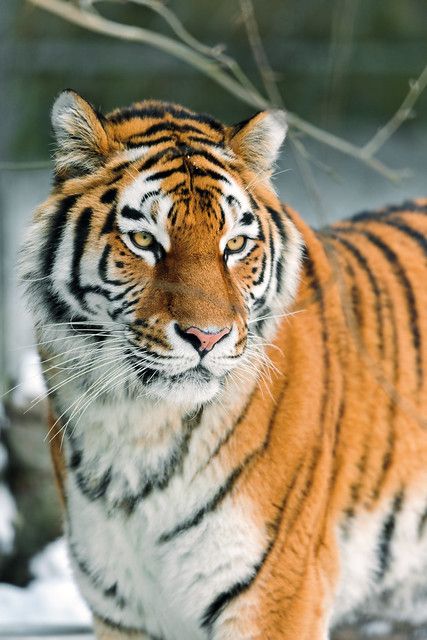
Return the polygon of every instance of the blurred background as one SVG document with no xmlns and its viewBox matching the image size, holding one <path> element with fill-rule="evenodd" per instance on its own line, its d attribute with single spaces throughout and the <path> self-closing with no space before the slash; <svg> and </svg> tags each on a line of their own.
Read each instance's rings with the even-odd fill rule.
<svg viewBox="0 0 427 640">
<path fill-rule="evenodd" d="M 2 398 L 0 402 L 0 635 L 3 624 L 40 623 L 85 625 L 90 619 L 70 580 L 61 533 L 61 524 L 44 433 L 43 387 L 33 344 L 31 322 L 21 301 L 16 274 L 17 250 L 33 210 L 49 193 L 51 174 L 49 160 L 52 150 L 49 113 L 53 98 L 64 88 L 75 89 L 104 112 L 148 97 L 180 102 L 193 109 L 207 112 L 228 123 L 240 121 L 259 109 L 244 103 L 187 63 L 147 45 L 125 41 L 90 31 L 22 0 L 0 0 L 0 90 L 3 104 L 0 131 L 0 384 Z M 287 109 L 315 125 L 361 147 L 391 118 L 409 91 L 409 81 L 419 76 L 427 62 L 427 0 L 255 0 L 253 7 L 262 44 L 273 71 L 274 81 Z M 411 116 L 380 151 L 378 158 L 393 170 L 409 169 L 411 176 L 395 184 L 362 162 L 299 133 L 285 147 L 276 172 L 275 185 L 283 200 L 297 208 L 306 220 L 317 227 L 360 210 L 427 194 L 427 90 L 417 100 Z M 209 47 L 223 45 L 225 53 L 236 60 L 261 93 L 265 92 L 252 46 L 258 37 L 243 8 L 251 6 L 237 0 L 172 0 L 167 4 L 190 34 Z M 161 16 L 150 8 L 134 3 L 109 1 L 96 3 L 96 9 L 107 19 L 177 37 Z M 376 622 L 346 638 L 388 633 L 389 629 Z M 91 2 L 67 0 L 69 5 L 91 11 Z M 396 629 L 392 638 L 408 638 L 408 629 Z M 427 632 L 417 629 L 415 638 L 427 638 Z"/>
</svg>

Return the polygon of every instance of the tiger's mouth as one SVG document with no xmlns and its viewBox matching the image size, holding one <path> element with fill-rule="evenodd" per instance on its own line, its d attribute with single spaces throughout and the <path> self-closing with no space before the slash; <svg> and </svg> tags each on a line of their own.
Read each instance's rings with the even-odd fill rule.
<svg viewBox="0 0 427 640">
<path fill-rule="evenodd" d="M 168 375 L 163 371 L 146 368 L 142 371 L 138 370 L 136 372 L 139 379 L 145 385 L 149 385 L 155 383 L 156 381 L 163 380 L 167 381 L 171 384 L 178 384 L 190 381 L 202 383 L 207 383 L 217 377 L 202 365 L 200 363 L 199 365 L 181 373 Z"/>
<path fill-rule="evenodd" d="M 146 368 L 142 370 L 135 368 L 136 375 L 143 387 L 145 395 L 175 403 L 180 403 L 192 406 L 211 401 L 220 391 L 223 385 L 224 376 L 217 376 L 199 363 L 198 365 L 187 370 L 176 374 L 168 374 L 162 370 Z"/>
</svg>

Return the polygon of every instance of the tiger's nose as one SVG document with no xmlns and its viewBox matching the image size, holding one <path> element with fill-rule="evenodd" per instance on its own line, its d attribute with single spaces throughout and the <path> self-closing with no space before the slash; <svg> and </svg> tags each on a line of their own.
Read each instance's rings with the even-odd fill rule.
<svg viewBox="0 0 427 640">
<path fill-rule="evenodd" d="M 179 325 L 175 325 L 176 330 L 179 335 L 193 346 L 200 353 L 204 353 L 209 351 L 224 337 L 230 333 L 230 328 L 226 327 L 218 331 L 210 331 L 201 329 L 193 326 L 187 329 L 183 330 Z"/>
</svg>

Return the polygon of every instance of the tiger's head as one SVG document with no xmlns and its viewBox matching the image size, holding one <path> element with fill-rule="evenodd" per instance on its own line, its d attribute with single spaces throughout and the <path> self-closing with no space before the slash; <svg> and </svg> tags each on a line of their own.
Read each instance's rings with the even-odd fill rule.
<svg viewBox="0 0 427 640">
<path fill-rule="evenodd" d="M 27 298 L 35 319 L 42 352 L 82 369 L 81 385 L 96 385 L 104 375 L 104 393 L 139 394 L 197 405 L 215 398 L 230 377 L 257 367 L 264 344 L 295 297 L 301 256 L 301 237 L 282 207 L 270 183 L 272 167 L 287 131 L 283 112 L 262 112 L 236 126 L 225 126 L 208 115 L 195 113 L 178 105 L 154 101 L 140 102 L 103 116 L 74 91 L 65 91 L 58 96 L 51 114 L 57 143 L 55 183 L 50 197 L 36 213 L 23 250 L 24 279 L 27 283 Z"/>
</svg>

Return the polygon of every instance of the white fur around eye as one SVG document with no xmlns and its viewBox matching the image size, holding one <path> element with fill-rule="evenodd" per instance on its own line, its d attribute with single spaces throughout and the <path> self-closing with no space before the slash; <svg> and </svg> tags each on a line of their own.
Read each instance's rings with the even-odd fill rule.
<svg viewBox="0 0 427 640">
<path fill-rule="evenodd" d="M 122 239 L 124 243 L 131 252 L 145 260 L 146 263 L 153 267 L 155 266 L 156 262 L 155 255 L 151 249 L 142 249 L 137 247 L 132 241 L 128 234 L 122 234 Z"/>
</svg>

